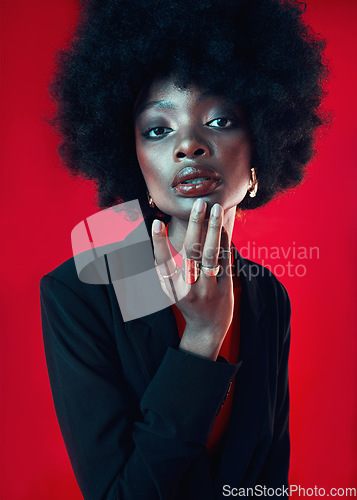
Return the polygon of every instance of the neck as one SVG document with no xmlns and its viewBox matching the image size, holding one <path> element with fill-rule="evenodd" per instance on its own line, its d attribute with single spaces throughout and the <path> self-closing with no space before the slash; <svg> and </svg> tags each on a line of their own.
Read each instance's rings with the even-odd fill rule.
<svg viewBox="0 0 357 500">
<path fill-rule="evenodd" d="M 168 235 L 170 242 L 173 247 L 178 253 L 182 254 L 182 250 L 188 225 L 188 220 L 179 218 L 172 216 L 168 229 Z M 229 237 L 229 243 L 231 244 L 232 235 L 233 231 L 236 213 L 236 208 L 235 206 L 224 212 L 223 221 L 223 225 L 228 233 Z M 201 241 L 200 243 L 203 245 L 205 241 L 208 228 L 208 219 L 204 224 L 202 228 Z"/>
</svg>

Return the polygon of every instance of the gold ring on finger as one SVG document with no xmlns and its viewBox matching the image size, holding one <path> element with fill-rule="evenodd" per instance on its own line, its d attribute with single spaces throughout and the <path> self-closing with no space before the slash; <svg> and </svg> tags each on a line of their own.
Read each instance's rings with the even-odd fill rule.
<svg viewBox="0 0 357 500">
<path fill-rule="evenodd" d="M 175 269 L 171 274 L 167 275 L 163 275 L 160 273 L 163 279 L 169 279 L 173 277 L 178 271 L 178 267 L 177 264 Z"/>
<path fill-rule="evenodd" d="M 183 258 L 183 265 L 182 269 L 183 277 L 186 283 L 188 284 L 192 284 L 196 282 L 198 280 L 200 271 L 200 262 L 194 259 L 185 258 L 184 260 Z"/>
<path fill-rule="evenodd" d="M 212 267 L 205 266 L 201 266 L 201 269 L 203 273 L 207 276 L 212 277 L 216 277 L 220 270 L 221 266 L 219 265 Z"/>
<path fill-rule="evenodd" d="M 155 260 L 155 265 L 156 265 L 161 277 L 164 279 L 169 279 L 173 277 L 178 271 L 178 268 L 177 263 L 174 270 L 171 274 L 165 275 L 162 274 L 158 265 L 156 261 Z"/>
</svg>

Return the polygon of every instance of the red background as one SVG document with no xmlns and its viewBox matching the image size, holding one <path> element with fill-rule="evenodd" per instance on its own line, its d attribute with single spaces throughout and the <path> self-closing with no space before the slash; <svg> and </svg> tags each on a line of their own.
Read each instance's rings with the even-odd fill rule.
<svg viewBox="0 0 357 500">
<path fill-rule="evenodd" d="M 1 264 L 1 428 L 1 500 L 72 500 L 81 498 L 69 463 L 56 419 L 46 370 L 40 326 L 38 283 L 41 276 L 71 256 L 70 232 L 77 223 L 98 210 L 94 203 L 94 188 L 88 183 L 72 179 L 58 167 L 59 161 L 55 152 L 57 140 L 42 119 L 51 109 L 46 88 L 51 73 L 53 54 L 68 38 L 78 10 L 75 0 L 1 0 L 1 197 L 3 209 L 1 215 L 2 254 Z M 290 482 L 306 488 L 357 487 L 357 424 L 356 245 L 355 189 L 357 177 L 356 146 L 356 26 L 357 3 L 352 0 L 308 0 L 306 19 L 329 40 L 327 52 L 332 67 L 327 108 L 332 109 L 335 117 L 331 127 L 318 142 L 318 155 L 311 165 L 305 182 L 300 188 L 272 203 L 268 207 L 246 214 L 245 221 L 236 225 L 234 241 L 238 247 L 267 247 L 271 256 L 263 260 L 276 268 L 289 292 L 292 303 L 292 339 L 290 369 L 291 389 L 291 431 L 292 449 Z M 282 247 L 286 253 L 294 247 L 319 247 L 319 258 L 303 259 L 275 259 L 271 247 Z M 287 276 L 288 260 L 294 273 L 306 270 L 305 277 Z"/>
</svg>

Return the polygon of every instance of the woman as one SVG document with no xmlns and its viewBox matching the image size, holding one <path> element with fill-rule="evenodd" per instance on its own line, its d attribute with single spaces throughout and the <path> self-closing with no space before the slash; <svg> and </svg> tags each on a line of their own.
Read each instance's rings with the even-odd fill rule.
<svg viewBox="0 0 357 500">
<path fill-rule="evenodd" d="M 288 360 L 290 333 L 290 303 L 284 287 L 267 270 L 231 251 L 231 239 L 236 212 L 261 206 L 278 193 L 301 182 L 304 168 L 312 156 L 315 131 L 324 121 L 319 110 L 326 71 L 322 59 L 323 44 L 301 20 L 301 5 L 274 0 L 169 2 L 86 2 L 71 46 L 61 54 L 51 92 L 59 105 L 55 122 L 63 138 L 59 153 L 71 171 L 96 180 L 101 208 L 138 198 L 150 233 L 161 287 L 176 305 L 131 321 L 123 321 L 113 285 L 91 286 L 79 281 L 72 258 L 41 279 L 42 318 L 47 363 L 58 419 L 77 480 L 85 499 L 211 499 L 240 494 L 261 496 L 264 488 L 271 488 L 269 496 L 287 495 L 289 459 L 289 429 Z"/>
</svg>

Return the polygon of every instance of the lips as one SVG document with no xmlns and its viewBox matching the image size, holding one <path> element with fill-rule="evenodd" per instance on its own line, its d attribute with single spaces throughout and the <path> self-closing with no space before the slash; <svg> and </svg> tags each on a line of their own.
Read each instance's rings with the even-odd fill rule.
<svg viewBox="0 0 357 500">
<path fill-rule="evenodd" d="M 189 197 L 196 196 L 201 196 L 207 194 L 209 194 L 217 189 L 221 183 L 221 177 L 217 172 L 207 167 L 199 165 L 195 165 L 193 166 L 187 166 L 180 170 L 172 182 L 172 186 L 176 194 Z"/>
</svg>

